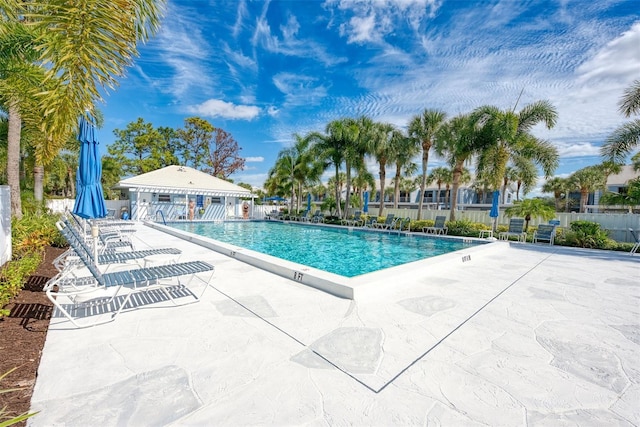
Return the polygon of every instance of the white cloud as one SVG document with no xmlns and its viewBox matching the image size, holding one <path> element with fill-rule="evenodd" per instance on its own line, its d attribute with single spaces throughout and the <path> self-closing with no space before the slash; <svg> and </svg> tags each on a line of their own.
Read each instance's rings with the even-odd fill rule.
<svg viewBox="0 0 640 427">
<path fill-rule="evenodd" d="M 245 158 L 245 162 L 249 163 L 256 162 L 264 162 L 264 157 L 262 156 L 257 156 L 255 157 L 247 157 Z"/>
<path fill-rule="evenodd" d="M 238 105 L 215 99 L 211 99 L 197 105 L 188 107 L 186 111 L 206 117 L 220 117 L 230 119 L 235 119 L 252 120 L 260 114 L 261 110 L 258 106 Z"/>
<path fill-rule="evenodd" d="M 316 78 L 304 75 L 289 73 L 279 73 L 273 77 L 273 83 L 285 96 L 287 105 L 309 105 L 318 104 L 322 98 L 326 97 L 327 89 L 318 83 Z"/>
<path fill-rule="evenodd" d="M 347 37 L 349 43 L 381 43 L 385 36 L 393 33 L 396 29 L 394 21 L 400 19 L 404 21 L 408 21 L 412 29 L 417 32 L 424 24 L 425 19 L 434 17 L 436 12 L 443 2 L 439 0 L 327 0 L 324 4 L 325 8 L 330 9 L 336 8 L 351 17 L 339 26 L 340 34 Z"/>
<path fill-rule="evenodd" d="M 269 106 L 267 110 L 267 114 L 273 117 L 278 115 L 279 111 L 275 106 Z"/>
<path fill-rule="evenodd" d="M 640 74 L 640 22 L 637 22 L 627 31 L 617 38 L 608 43 L 593 56 L 583 63 L 577 70 L 579 77 L 579 82 L 587 82 L 592 83 L 604 80 L 612 80 L 617 83 L 624 81 L 630 82 Z"/>
</svg>

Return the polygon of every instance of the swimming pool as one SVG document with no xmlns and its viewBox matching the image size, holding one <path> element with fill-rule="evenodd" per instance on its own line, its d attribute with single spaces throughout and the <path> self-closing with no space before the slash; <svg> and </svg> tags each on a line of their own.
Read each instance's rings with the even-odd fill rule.
<svg viewBox="0 0 640 427">
<path fill-rule="evenodd" d="M 295 223 L 242 221 L 221 223 L 181 223 L 169 224 L 174 228 L 235 245 L 255 251 L 350 278 L 419 260 L 452 252 L 478 245 L 483 242 L 461 239 L 441 238 L 433 236 L 408 236 L 404 234 L 369 231 L 344 227 L 327 227 Z"/>
</svg>

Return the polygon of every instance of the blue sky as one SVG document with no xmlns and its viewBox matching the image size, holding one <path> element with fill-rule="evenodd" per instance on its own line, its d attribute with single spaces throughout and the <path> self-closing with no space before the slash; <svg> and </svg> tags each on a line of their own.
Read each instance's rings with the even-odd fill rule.
<svg viewBox="0 0 640 427">
<path fill-rule="evenodd" d="M 99 133 L 102 148 L 114 141 L 113 129 L 122 129 L 139 117 L 158 126 L 182 127 L 186 117 L 199 116 L 232 134 L 242 148 L 241 155 L 247 159 L 245 170 L 232 176 L 233 180 L 261 187 L 279 151 L 291 143 L 293 135 L 322 130 L 329 121 L 344 117 L 367 116 L 405 129 L 411 117 L 427 108 L 438 108 L 453 116 L 489 103 L 504 109 L 513 107 L 521 91 L 518 107 L 548 98 L 560 112 L 557 126 L 551 130 L 536 128 L 533 133 L 556 144 L 562 159 L 556 175 L 565 176 L 582 167 L 599 162 L 599 147 L 610 132 L 626 120 L 618 111 L 617 104 L 625 88 L 640 77 L 640 4 L 638 0 L 534 1 L 389 0 L 347 0 L 226 1 L 170 0 L 160 32 L 150 42 L 140 47 L 140 55 L 115 90 L 108 92 L 101 107 L 106 121 Z M 431 157 L 429 168 L 444 164 L 439 159 Z"/>
</svg>

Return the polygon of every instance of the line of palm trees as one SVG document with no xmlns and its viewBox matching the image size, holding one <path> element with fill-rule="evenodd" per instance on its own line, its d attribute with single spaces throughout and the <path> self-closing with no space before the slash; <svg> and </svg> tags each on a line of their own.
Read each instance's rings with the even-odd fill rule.
<svg viewBox="0 0 640 427">
<path fill-rule="evenodd" d="M 461 184 L 470 181 L 470 175 L 465 166 L 475 162 L 476 183 L 492 190 L 506 189 L 510 182 L 515 182 L 525 193 L 535 185 L 538 166 L 548 178 L 558 166 L 559 156 L 557 150 L 550 142 L 538 138 L 530 133 L 534 125 L 543 124 L 551 129 L 557 121 L 557 111 L 548 101 L 539 101 L 528 105 L 516 113 L 515 109 L 503 110 L 493 106 L 482 106 L 467 114 L 462 114 L 448 119 L 445 112 L 435 109 L 426 109 L 409 120 L 406 132 L 391 124 L 376 122 L 367 117 L 343 118 L 327 123 L 324 132 L 311 132 L 303 136 L 295 135 L 294 144 L 280 152 L 264 186 L 269 193 L 283 195 L 290 194 L 291 208 L 294 212 L 294 200 L 303 200 L 303 195 L 319 185 L 321 175 L 331 167 L 335 177 L 328 183 L 333 187 L 338 217 L 346 217 L 352 202 L 352 189 L 360 199 L 364 191 L 375 188 L 375 180 L 367 168 L 367 161 L 373 160 L 377 163 L 381 198 L 386 194 L 386 172 L 388 167 L 395 167 L 393 198 L 396 208 L 402 186 L 418 168 L 412 159 L 421 154 L 421 173 L 418 179 L 420 194 L 424 196 L 428 183 L 435 181 L 439 185 L 451 185 L 450 220 L 455 220 L 458 190 Z M 430 175 L 428 169 L 429 156 L 432 152 L 445 159 L 450 168 L 447 175 L 443 168 L 435 168 Z M 340 202 L 343 183 L 346 189 L 345 207 L 343 211 Z M 421 219 L 424 197 L 419 197 L 417 219 Z M 383 215 L 384 203 L 380 203 L 378 216 Z"/>
</svg>

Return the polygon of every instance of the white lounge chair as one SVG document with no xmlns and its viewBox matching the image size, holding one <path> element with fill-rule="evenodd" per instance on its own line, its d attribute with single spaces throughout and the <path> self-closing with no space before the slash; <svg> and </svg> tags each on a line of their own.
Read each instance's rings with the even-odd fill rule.
<svg viewBox="0 0 640 427">
<path fill-rule="evenodd" d="M 214 266 L 202 261 L 185 262 L 154 267 L 140 268 L 133 266 L 128 270 L 106 273 L 102 273 L 93 260 L 91 251 L 84 245 L 80 245 L 63 222 L 57 222 L 57 227 L 68 240 L 79 258 L 91 274 L 93 280 L 88 283 L 86 278 L 80 278 L 82 285 L 76 287 L 77 283 L 62 283 L 57 292 L 53 286 L 47 286 L 46 295 L 60 313 L 78 328 L 89 327 L 113 321 L 117 315 L 127 308 L 133 309 L 143 305 L 166 301 L 170 301 L 175 305 L 183 305 L 198 302 L 208 287 L 214 272 Z M 189 287 L 195 277 L 205 285 L 199 295 L 194 294 Z M 164 279 L 177 278 L 177 284 L 164 283 Z M 91 317 L 95 316 L 92 322 L 79 322 L 80 318 Z M 188 282 L 181 284 L 179 277 L 189 277 Z M 205 280 L 197 275 L 205 273 L 209 276 Z M 119 295 L 120 291 L 127 291 L 126 295 Z M 177 300 L 183 298 L 187 298 L 185 303 Z M 139 298 L 133 297 L 140 294 Z"/>
</svg>

